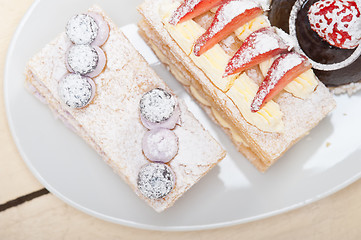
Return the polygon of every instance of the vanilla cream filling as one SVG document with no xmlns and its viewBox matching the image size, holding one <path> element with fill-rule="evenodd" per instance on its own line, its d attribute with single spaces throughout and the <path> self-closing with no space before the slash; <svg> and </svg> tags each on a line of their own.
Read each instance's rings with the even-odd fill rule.
<svg viewBox="0 0 361 240">
<path fill-rule="evenodd" d="M 237 142 L 242 144 L 247 147 L 249 147 L 249 146 L 243 139 L 239 133 L 239 131 L 230 125 L 221 115 L 215 108 L 211 107 L 210 103 L 206 100 L 196 88 L 192 86 L 190 86 L 190 90 L 192 95 L 201 103 L 206 106 L 210 107 L 213 115 L 216 120 L 218 123 L 220 125 L 225 128 L 229 129 L 231 132 L 232 138 Z"/>
<path fill-rule="evenodd" d="M 310 70 L 302 74 L 287 85 L 284 90 L 290 93 L 294 96 L 299 98 L 304 99 L 308 98 L 315 90 L 318 85 L 318 82 L 315 75 L 312 70 Z M 241 27 L 236 30 L 235 33 L 238 39 L 244 42 L 249 35 L 254 32 L 258 30 L 266 27 L 270 27 L 271 25 L 267 16 L 261 15 L 245 24 Z M 260 64 L 259 65 L 264 77 L 266 76 L 268 71 L 275 59 L 276 58 L 272 58 L 265 61 Z"/>
<path fill-rule="evenodd" d="M 257 92 L 259 87 L 245 72 L 239 76 L 230 90 L 226 93 L 232 100 L 242 114 L 246 121 L 250 123 L 258 128 L 263 131 L 270 132 L 284 132 L 284 124 L 282 120 L 283 114 L 280 109 L 280 105 L 273 101 L 270 101 L 263 107 L 257 112 L 252 112 L 250 107 Z"/>
<path fill-rule="evenodd" d="M 216 44 L 215 46 L 199 57 L 196 57 L 193 52 L 193 48 L 194 42 L 206 31 L 202 27 L 192 20 L 189 20 L 175 26 L 168 23 L 169 21 L 169 17 L 178 5 L 177 3 L 173 4 L 165 4 L 160 7 L 160 12 L 164 26 L 169 33 L 181 48 L 192 60 L 207 76 L 213 84 L 223 91 L 233 102 L 237 107 L 247 122 L 266 132 L 283 132 L 284 126 L 282 119 L 283 115 L 278 104 L 273 101 L 271 101 L 264 106 L 261 110 L 255 113 L 251 112 L 250 106 L 255 96 L 259 86 L 245 74 L 240 75 L 233 75 L 227 78 L 223 78 L 224 71 L 227 64 L 231 57 L 225 52 L 219 44 Z"/>
<path fill-rule="evenodd" d="M 314 73 L 312 69 L 309 69 L 309 70 L 303 73 L 296 78 L 287 85 L 284 89 L 286 91 L 290 93 L 294 96 L 303 99 L 307 99 L 315 90 L 318 85 L 318 82 Z M 267 60 L 263 62 L 259 65 L 261 71 L 264 77 L 266 77 L 268 72 L 268 71 L 277 57 L 275 57 Z"/>
<path fill-rule="evenodd" d="M 242 144 L 247 147 L 249 147 L 249 146 L 243 139 L 236 129 L 229 124 L 228 123 L 219 113 L 219 112 L 214 109 L 216 108 L 211 107 L 211 105 L 202 95 L 194 86 L 190 85 L 190 91 L 194 98 L 204 105 L 210 108 L 214 117 L 219 124 L 223 127 L 229 129 L 231 132 L 232 138 L 237 142 Z M 181 82 L 185 81 L 185 77 L 180 73 L 178 69 L 171 67 L 170 68 L 171 72 L 177 72 L 176 78 Z M 158 48 L 159 53 L 162 54 L 159 50 Z"/>
<path fill-rule="evenodd" d="M 219 112 L 214 109 L 216 108 L 211 107 L 211 105 L 194 86 L 190 85 L 190 87 L 189 85 L 190 91 L 194 98 L 200 102 L 202 104 L 210 108 L 214 117 L 219 124 L 220 125 L 225 128 L 229 129 L 231 132 L 232 138 L 237 142 L 242 144 L 247 147 L 249 147 L 249 145 L 245 142 L 236 129 L 229 124 L 228 123 L 219 113 Z M 174 75 L 177 79 L 179 81 L 182 83 L 187 81 L 183 74 L 177 69 L 174 67 L 170 67 L 170 70 Z M 155 52 L 160 57 L 165 55 L 154 45 L 154 44 L 150 44 L 157 49 Z"/>
<path fill-rule="evenodd" d="M 211 108 L 212 112 L 212 113 L 214 117 L 221 126 L 230 130 L 231 132 L 232 137 L 235 141 L 244 145 L 244 146 L 249 147 L 249 146 L 243 139 L 239 133 L 238 133 L 239 131 L 237 130 L 228 123 L 215 108 Z"/>
<path fill-rule="evenodd" d="M 169 18 L 174 10 L 177 8 L 177 5 L 164 3 L 160 10 L 162 19 L 164 26 L 169 33 L 181 48 L 192 60 L 205 74 L 211 81 L 215 86 L 224 92 L 228 91 L 237 77 L 237 75 L 230 76 L 225 78 L 223 78 L 224 71 L 231 57 L 225 52 L 219 44 L 217 44 L 212 48 L 205 53 L 198 57 L 194 55 L 193 49 L 195 41 L 203 34 L 206 30 L 198 24 L 192 20 L 187 21 L 176 25 L 169 24 Z"/>
<path fill-rule="evenodd" d="M 183 76 L 183 75 L 178 69 L 174 68 L 170 68 L 171 73 L 177 78 L 179 82 L 186 86 L 190 86 L 191 82 Z M 149 43 L 151 46 L 156 55 L 158 56 L 161 62 L 169 63 L 167 58 L 162 52 L 153 42 L 149 42 Z"/>
<path fill-rule="evenodd" d="M 253 19 L 239 28 L 235 31 L 236 36 L 243 42 L 244 42 L 249 35 L 254 32 L 258 30 L 266 27 L 270 27 L 271 25 L 268 19 L 265 15 L 261 15 Z"/>
<path fill-rule="evenodd" d="M 247 147 L 249 147 L 249 145 L 245 142 L 236 129 L 229 124 L 228 123 L 219 113 L 218 111 L 211 107 L 211 105 L 194 86 L 190 85 L 189 81 L 187 81 L 183 74 L 176 68 L 174 67 L 170 67 L 170 70 L 173 74 L 179 81 L 185 85 L 184 83 L 187 82 L 187 86 L 191 87 L 190 88 L 190 91 L 194 98 L 204 105 L 210 108 L 214 117 L 219 124 L 223 127 L 229 129 L 231 132 L 232 138 L 237 142 L 242 144 Z M 150 43 L 153 49 L 157 55 L 163 62 L 167 62 L 165 55 L 161 52 L 159 48 L 157 47 L 152 43 Z"/>
<path fill-rule="evenodd" d="M 193 96 L 201 103 L 206 106 L 210 107 L 211 105 L 201 94 L 197 89 L 196 91 L 196 88 L 192 86 L 190 86 L 190 91 Z"/>
</svg>

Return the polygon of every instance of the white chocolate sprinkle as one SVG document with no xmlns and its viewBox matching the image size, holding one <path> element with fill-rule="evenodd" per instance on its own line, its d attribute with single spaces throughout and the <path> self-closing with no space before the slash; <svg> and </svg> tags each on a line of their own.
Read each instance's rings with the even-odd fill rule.
<svg viewBox="0 0 361 240">
<path fill-rule="evenodd" d="M 75 108 L 82 108 L 89 104 L 92 99 L 94 95 L 94 84 L 90 78 L 84 77 L 78 74 L 69 74 L 59 81 L 58 89 L 59 95 L 61 99 L 68 107 Z"/>
<path fill-rule="evenodd" d="M 98 34 L 98 26 L 95 21 L 92 17 L 86 14 L 79 14 L 74 16 L 68 21 L 68 22 L 66 26 L 66 33 L 69 39 L 75 44 L 89 44 L 93 42 L 97 36 Z"/>
<path fill-rule="evenodd" d="M 143 195 L 147 198 L 152 199 L 159 199 L 163 198 L 169 194 L 173 188 L 175 181 L 175 177 L 173 172 L 171 168 L 167 165 L 159 163 L 149 163 L 141 168 L 139 173 L 137 182 L 138 188 Z"/>
<path fill-rule="evenodd" d="M 67 56 L 67 62 L 69 66 L 73 72 L 83 75 L 85 75 L 95 70 L 98 64 L 99 60 L 99 56 L 97 52 L 92 46 L 88 45 L 74 45 L 69 48 L 69 50 Z"/>
<path fill-rule="evenodd" d="M 158 123 L 163 122 L 169 119 L 173 115 L 176 105 L 176 101 L 173 95 L 160 88 L 156 88 L 144 94 L 140 102 L 140 111 L 143 118 L 150 122 L 154 123 Z"/>
</svg>

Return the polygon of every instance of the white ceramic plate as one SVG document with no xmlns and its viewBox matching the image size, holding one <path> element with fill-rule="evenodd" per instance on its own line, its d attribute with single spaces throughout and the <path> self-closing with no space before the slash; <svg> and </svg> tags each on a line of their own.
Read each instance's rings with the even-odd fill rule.
<svg viewBox="0 0 361 240">
<path fill-rule="evenodd" d="M 63 30 L 66 22 L 72 15 L 86 10 L 90 4 L 88 0 L 37 0 L 23 19 L 9 49 L 5 74 L 5 96 L 8 120 L 16 143 L 23 158 L 33 173 L 44 186 L 61 199 L 80 210 L 105 220 L 129 226 L 158 230 L 193 230 L 215 228 L 248 222 L 278 214 L 314 201 L 326 196 L 348 185 L 360 177 L 361 169 L 361 130 L 359 105 L 361 105 L 361 95 L 337 97 L 338 108 L 305 138 L 294 147 L 265 174 L 260 173 L 239 153 L 220 129 L 208 120 L 206 116 L 162 65 L 156 64 L 152 65 L 181 98 L 185 99 L 190 109 L 200 120 L 213 136 L 217 138 L 228 152 L 227 158 L 180 199 L 176 202 L 175 206 L 160 215 L 156 213 L 134 194 L 131 190 L 101 159 L 98 155 L 77 136 L 56 119 L 46 106 L 42 104 L 24 89 L 24 70 L 26 62 L 47 43 Z M 100 0 L 95 2 L 104 8 L 119 26 L 135 23 L 139 17 L 135 8 L 141 1 L 130 1 Z M 150 53 L 145 46 L 141 51 Z"/>
</svg>

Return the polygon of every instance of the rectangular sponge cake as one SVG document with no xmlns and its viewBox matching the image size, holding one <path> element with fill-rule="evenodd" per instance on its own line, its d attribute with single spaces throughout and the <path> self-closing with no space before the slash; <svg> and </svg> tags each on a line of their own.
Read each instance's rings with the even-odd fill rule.
<svg viewBox="0 0 361 240">
<path fill-rule="evenodd" d="M 167 6 L 178 6 L 182 1 L 174 0 L 147 0 L 137 8 L 143 18 L 138 24 L 141 34 L 162 62 L 167 65 L 177 80 L 182 83 L 188 92 L 195 98 L 214 121 L 219 124 L 230 137 L 239 150 L 259 171 L 264 172 L 278 160 L 285 152 L 306 135 L 335 107 L 335 101 L 327 88 L 316 79 L 317 86 L 307 99 L 303 99 L 293 96 L 290 92 L 282 91 L 273 101 L 278 106 L 282 115 L 283 131 L 278 132 L 266 131 L 261 129 L 248 121 L 242 113 L 239 106 L 235 101 L 234 95 L 238 93 L 239 86 L 242 81 L 250 78 L 244 72 L 237 80 L 229 81 L 231 87 L 220 84 L 225 80 L 215 74 L 217 66 L 222 65 L 218 60 L 224 56 L 230 57 L 235 53 L 232 44 L 236 38 L 229 37 L 199 58 L 195 56 L 191 48 L 193 43 L 189 43 L 197 29 L 201 28 L 200 24 L 208 26 L 214 15 L 211 11 L 202 15 L 198 19 L 190 20 L 175 26 L 169 25 L 169 19 L 163 15 L 165 9 L 169 10 Z M 226 52 L 232 52 L 231 56 Z"/>
<path fill-rule="evenodd" d="M 99 153 L 103 160 L 112 167 L 115 172 L 131 187 L 138 196 L 146 201 L 151 207 L 160 212 L 168 208 L 193 185 L 225 157 L 225 151 L 191 114 L 182 100 L 178 99 L 181 115 L 181 125 L 175 127 L 174 132 L 179 137 L 179 148 L 178 153 L 172 161 L 168 164 L 175 174 L 175 185 L 172 191 L 166 197 L 156 200 L 149 199 L 143 196 L 137 186 L 137 178 L 141 167 L 149 163 L 142 151 L 142 139 L 147 130 L 141 123 L 139 111 L 139 103 L 142 96 L 147 92 L 155 88 L 162 88 L 173 93 L 148 65 L 144 59 L 135 49 L 125 36 L 102 10 L 96 5 L 87 11 L 101 14 L 110 27 L 110 33 L 107 41 L 102 47 L 107 57 L 107 63 L 105 69 L 98 77 L 94 78 L 96 85 L 96 93 L 94 99 L 89 106 L 81 109 L 71 109 L 61 102 L 57 89 L 59 80 L 67 73 L 65 61 L 66 52 L 71 44 L 65 33 L 61 33 L 56 39 L 47 45 L 29 61 L 26 70 L 26 86 L 32 93 L 46 103 L 53 112 Z"/>
</svg>

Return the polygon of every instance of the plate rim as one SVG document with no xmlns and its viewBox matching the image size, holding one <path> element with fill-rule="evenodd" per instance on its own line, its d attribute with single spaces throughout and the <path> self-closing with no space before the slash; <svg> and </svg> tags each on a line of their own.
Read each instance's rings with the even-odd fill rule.
<svg viewBox="0 0 361 240">
<path fill-rule="evenodd" d="M 238 225 L 253 222 L 289 212 L 300 208 L 325 198 L 341 190 L 355 182 L 361 178 L 361 171 L 341 183 L 324 192 L 304 201 L 286 207 L 260 214 L 251 217 L 219 223 L 187 226 L 160 226 L 140 223 L 123 219 L 108 216 L 88 208 L 84 207 L 68 198 L 63 195 L 48 183 L 33 166 L 21 147 L 20 141 L 15 130 L 10 112 L 9 102 L 8 83 L 10 68 L 10 60 L 14 51 L 16 43 L 25 24 L 42 0 L 35 0 L 28 9 L 18 25 L 9 45 L 5 59 L 3 89 L 4 102 L 6 117 L 10 131 L 18 152 L 30 171 L 41 184 L 60 200 L 80 211 L 97 218 L 105 221 L 129 227 L 147 230 L 172 232 L 179 231 L 196 231 L 216 229 Z"/>
</svg>

